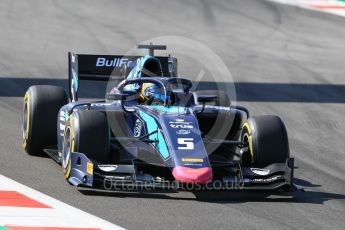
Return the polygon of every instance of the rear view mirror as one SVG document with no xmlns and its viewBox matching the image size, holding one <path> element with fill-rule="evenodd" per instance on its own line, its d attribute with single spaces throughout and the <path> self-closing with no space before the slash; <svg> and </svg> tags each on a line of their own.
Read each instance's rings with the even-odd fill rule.
<svg viewBox="0 0 345 230">
<path fill-rule="evenodd" d="M 107 94 L 107 100 L 122 100 L 126 99 L 126 97 L 130 96 L 127 94 L 121 93 L 117 93 L 115 94 Z"/>
<path fill-rule="evenodd" d="M 124 91 L 120 93 L 111 94 L 107 94 L 107 100 L 125 100 L 127 97 L 132 96 L 138 93 L 135 91 Z"/>
<path fill-rule="evenodd" d="M 198 96 L 197 99 L 198 102 L 201 103 L 202 103 L 202 107 L 201 111 L 197 112 L 199 113 L 202 113 L 203 112 L 205 108 L 205 104 L 210 102 L 214 102 L 218 100 L 218 96 L 214 95 L 201 95 L 203 96 Z"/>
<path fill-rule="evenodd" d="M 205 95 L 203 96 L 199 96 L 197 97 L 197 101 L 201 103 L 205 103 L 217 101 L 218 97 L 215 95 Z"/>
</svg>

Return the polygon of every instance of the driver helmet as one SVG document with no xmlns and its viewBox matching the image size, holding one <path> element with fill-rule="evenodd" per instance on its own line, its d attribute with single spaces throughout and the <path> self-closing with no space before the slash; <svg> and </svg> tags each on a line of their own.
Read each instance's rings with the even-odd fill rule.
<svg viewBox="0 0 345 230">
<path fill-rule="evenodd" d="M 164 90 L 160 87 L 155 84 L 149 83 L 143 83 L 143 84 L 140 91 L 139 98 L 142 102 L 142 103 L 150 105 L 164 105 L 164 103 L 166 100 L 170 101 L 170 96 L 167 96 L 167 98 L 165 98 Z"/>
</svg>

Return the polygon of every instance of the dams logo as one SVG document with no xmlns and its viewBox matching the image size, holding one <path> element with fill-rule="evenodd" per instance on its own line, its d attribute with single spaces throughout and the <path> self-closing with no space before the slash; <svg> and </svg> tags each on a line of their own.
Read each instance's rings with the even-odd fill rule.
<svg viewBox="0 0 345 230">
<path fill-rule="evenodd" d="M 141 122 L 138 118 L 135 123 L 134 130 L 134 137 L 140 137 L 141 134 L 142 124 Z"/>
</svg>

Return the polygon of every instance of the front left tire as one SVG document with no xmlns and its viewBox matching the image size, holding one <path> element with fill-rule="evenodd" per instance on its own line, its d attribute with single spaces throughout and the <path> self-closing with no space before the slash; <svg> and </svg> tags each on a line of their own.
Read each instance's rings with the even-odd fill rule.
<svg viewBox="0 0 345 230">
<path fill-rule="evenodd" d="M 71 169 L 71 155 L 74 152 L 79 152 L 85 154 L 89 159 L 94 160 L 100 163 L 106 164 L 110 162 L 110 130 L 108 121 L 105 113 L 104 112 L 88 110 L 80 110 L 72 113 L 69 118 L 68 123 L 65 130 L 63 147 L 62 156 L 62 165 L 64 169 L 65 177 L 67 179 L 69 178 Z"/>
</svg>

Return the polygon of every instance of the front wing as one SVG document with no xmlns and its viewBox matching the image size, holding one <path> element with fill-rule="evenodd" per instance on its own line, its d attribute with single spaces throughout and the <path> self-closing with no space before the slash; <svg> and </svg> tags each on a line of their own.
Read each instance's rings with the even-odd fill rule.
<svg viewBox="0 0 345 230">
<path fill-rule="evenodd" d="M 263 168 L 241 167 L 239 162 L 235 161 L 226 163 L 220 163 L 212 164 L 213 171 L 220 169 L 226 173 L 217 179 L 205 185 L 194 185 L 179 183 L 175 181 L 165 180 L 159 177 L 154 177 L 148 174 L 144 174 L 138 171 L 136 165 L 145 163 L 132 161 L 132 164 L 127 164 L 107 165 L 99 163 L 90 159 L 84 153 L 73 152 L 71 155 L 71 173 L 68 180 L 72 185 L 77 186 L 95 187 L 95 185 L 104 189 L 111 190 L 128 190 L 132 189 L 137 190 L 154 189 L 195 190 L 270 190 L 283 189 L 287 191 L 295 191 L 295 186 L 293 185 L 294 167 L 294 159 L 289 157 L 285 163 L 275 163 Z"/>
</svg>

